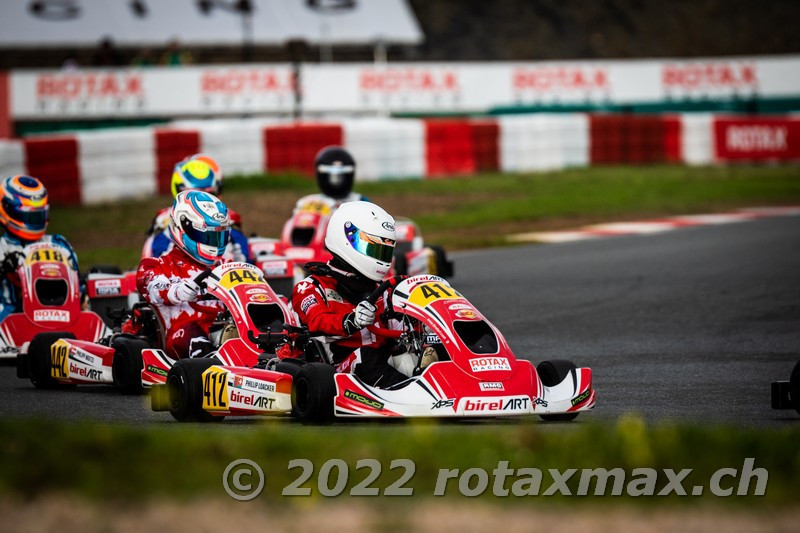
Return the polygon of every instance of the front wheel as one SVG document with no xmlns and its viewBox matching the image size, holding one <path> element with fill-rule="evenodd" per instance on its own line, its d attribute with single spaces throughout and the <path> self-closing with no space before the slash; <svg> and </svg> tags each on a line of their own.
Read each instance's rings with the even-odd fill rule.
<svg viewBox="0 0 800 533">
<path fill-rule="evenodd" d="M 304 423 L 321 423 L 330 422 L 334 415 L 334 400 L 336 393 L 336 389 L 334 377 L 335 373 L 334 367 L 325 363 L 308 363 L 301 366 L 293 378 L 292 397 L 293 415 Z"/>
<path fill-rule="evenodd" d="M 51 333 L 41 333 L 34 336 L 29 345 L 27 356 L 28 376 L 35 387 L 42 389 L 67 388 L 75 386 L 73 385 L 59 383 L 52 375 L 53 371 L 61 372 L 68 361 L 53 361 L 51 353 L 51 346 L 61 338 L 75 339 L 74 334 L 67 332 L 53 332 Z M 61 357 L 66 358 L 68 354 L 64 353 Z"/>
<path fill-rule="evenodd" d="M 203 391 L 202 374 L 209 368 L 217 364 L 216 360 L 208 358 L 201 358 L 197 359 L 180 359 L 170 369 L 167 376 L 166 383 L 169 405 L 169 410 L 173 417 L 180 422 L 206 422 L 220 420 L 225 417 L 212 415 L 203 409 Z"/>
<path fill-rule="evenodd" d="M 146 342 L 134 337 L 120 336 L 115 339 L 111 346 L 116 350 L 113 357 L 112 369 L 114 384 L 123 394 L 130 395 L 138 395 L 144 392 L 141 376 L 143 365 L 141 353 L 145 349 L 150 347 Z"/>
<path fill-rule="evenodd" d="M 551 387 L 561 383 L 569 374 L 569 373 L 577 368 L 573 362 L 565 360 L 554 360 L 550 361 L 542 361 L 537 367 L 537 372 L 544 386 Z M 575 412 L 570 413 L 548 414 L 539 415 L 544 421 L 570 421 L 575 419 L 579 413 Z"/>
</svg>

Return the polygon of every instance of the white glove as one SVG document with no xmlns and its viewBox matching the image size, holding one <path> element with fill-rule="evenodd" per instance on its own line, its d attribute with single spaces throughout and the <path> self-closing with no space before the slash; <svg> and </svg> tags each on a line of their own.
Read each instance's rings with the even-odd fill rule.
<svg viewBox="0 0 800 533">
<path fill-rule="evenodd" d="M 361 328 L 374 324 L 377 308 L 372 304 L 365 300 L 360 302 L 354 310 L 354 323 Z"/>
<path fill-rule="evenodd" d="M 183 280 L 171 286 L 168 293 L 169 299 L 175 304 L 179 304 L 183 302 L 193 302 L 197 300 L 199 287 L 193 282 Z"/>
</svg>

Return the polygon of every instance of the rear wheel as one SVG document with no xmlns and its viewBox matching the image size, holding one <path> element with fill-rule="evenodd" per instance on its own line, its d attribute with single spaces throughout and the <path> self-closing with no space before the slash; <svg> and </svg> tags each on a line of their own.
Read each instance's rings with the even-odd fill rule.
<svg viewBox="0 0 800 533">
<path fill-rule="evenodd" d="M 798 361 L 793 370 L 791 374 L 790 381 L 790 397 L 793 405 L 796 411 L 800 414 L 800 361 Z"/>
<path fill-rule="evenodd" d="M 293 377 L 292 398 L 293 414 L 304 423 L 322 423 L 329 422 L 333 419 L 334 413 L 333 407 L 336 390 L 334 376 L 336 371 L 332 366 L 325 363 L 308 363 L 301 366 Z"/>
<path fill-rule="evenodd" d="M 452 278 L 454 275 L 454 269 L 453 262 L 448 260 L 444 248 L 438 245 L 430 245 L 429 248 L 434 252 L 435 258 L 436 275 L 446 278 Z"/>
<path fill-rule="evenodd" d="M 135 395 L 142 394 L 144 390 L 142 383 L 141 374 L 143 366 L 141 352 L 150 347 L 147 343 L 138 338 L 125 336 L 120 336 L 115 339 L 111 346 L 115 349 L 112 366 L 113 377 L 115 386 L 124 394 L 129 395 Z"/>
<path fill-rule="evenodd" d="M 543 384 L 548 387 L 554 386 L 562 382 L 569 374 L 573 370 L 577 368 L 573 362 L 565 360 L 542 361 L 537 367 L 537 372 Z M 575 419 L 579 413 L 573 412 L 571 413 L 549 414 L 543 414 L 539 416 L 546 421 L 570 421 Z"/>
<path fill-rule="evenodd" d="M 202 407 L 203 392 L 202 375 L 204 371 L 218 363 L 215 359 L 205 358 L 197 359 L 180 359 L 169 370 L 166 382 L 169 404 L 169 411 L 175 419 L 181 422 L 206 422 L 224 419 L 224 416 L 215 416 L 205 411 Z"/>
<path fill-rule="evenodd" d="M 42 389 L 65 388 L 70 388 L 76 386 L 69 384 L 60 384 L 51 374 L 51 370 L 54 366 L 51 356 L 51 346 L 57 341 L 62 338 L 75 339 L 74 334 L 67 332 L 54 332 L 50 333 L 42 333 L 38 334 L 31 340 L 27 354 L 28 372 L 28 376 L 35 387 Z"/>
</svg>

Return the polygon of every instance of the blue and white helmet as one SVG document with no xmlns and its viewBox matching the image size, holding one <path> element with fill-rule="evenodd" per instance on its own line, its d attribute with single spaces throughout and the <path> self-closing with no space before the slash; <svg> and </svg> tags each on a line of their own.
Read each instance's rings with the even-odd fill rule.
<svg viewBox="0 0 800 533">
<path fill-rule="evenodd" d="M 169 235 L 175 245 L 199 262 L 206 265 L 211 265 L 219 261 L 223 254 L 229 241 L 231 224 L 226 205 L 210 193 L 194 190 L 188 190 L 179 193 L 174 200 L 169 217 Z"/>
</svg>

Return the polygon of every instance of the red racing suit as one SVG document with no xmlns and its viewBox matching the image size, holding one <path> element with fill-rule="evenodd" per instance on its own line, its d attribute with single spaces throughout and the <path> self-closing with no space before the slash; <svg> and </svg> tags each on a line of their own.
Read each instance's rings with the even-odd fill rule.
<svg viewBox="0 0 800 533">
<path fill-rule="evenodd" d="M 388 386 L 405 380 L 406 377 L 387 364 L 387 360 L 394 343 L 392 339 L 382 336 L 376 336 L 366 327 L 351 334 L 345 329 L 344 322 L 347 316 L 353 312 L 358 302 L 349 301 L 340 293 L 347 293 L 339 287 L 340 281 L 333 276 L 313 273 L 294 287 L 291 300 L 293 308 L 312 336 L 324 334 L 324 337 L 315 337 L 324 342 L 331 355 L 338 372 L 352 372 L 371 384 L 378 384 Z M 380 317 L 385 309 L 383 299 L 378 299 L 377 306 L 375 327 L 386 329 L 396 329 L 398 324 L 382 324 Z"/>
<path fill-rule="evenodd" d="M 179 282 L 192 279 L 207 267 L 197 262 L 177 247 L 173 247 L 169 252 L 158 258 L 146 258 L 141 260 L 137 273 L 137 288 L 140 294 L 154 309 L 165 332 L 165 351 L 171 357 L 177 359 L 189 357 L 192 341 L 198 340 L 210 344 L 207 338 L 209 330 L 219 312 L 224 310 L 223 304 L 216 298 L 204 300 L 202 295 L 194 302 L 181 302 L 174 298 L 174 288 Z"/>
</svg>

